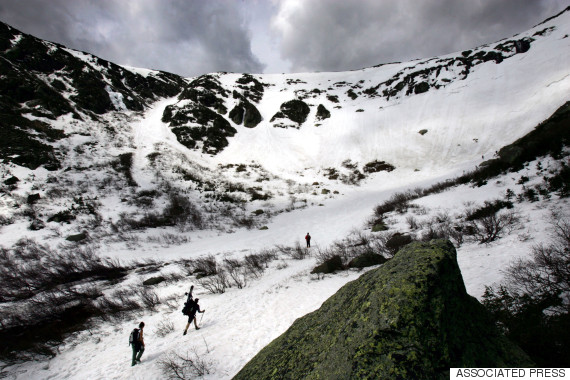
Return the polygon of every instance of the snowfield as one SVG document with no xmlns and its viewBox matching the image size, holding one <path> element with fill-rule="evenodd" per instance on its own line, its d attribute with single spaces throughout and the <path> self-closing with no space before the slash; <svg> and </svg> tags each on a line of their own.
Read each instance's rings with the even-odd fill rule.
<svg viewBox="0 0 570 380">
<path fill-rule="evenodd" d="M 130 320 L 118 323 L 100 322 L 68 338 L 55 356 L 4 367 L 0 375 L 8 379 L 166 379 L 160 363 L 174 354 L 196 355 L 207 363 L 208 372 L 203 379 L 230 379 L 261 349 L 285 331 L 296 319 L 316 309 L 346 283 L 359 277 L 363 272 L 352 270 L 325 276 L 310 275 L 317 262 L 315 253 L 357 232 L 369 233 L 374 208 L 397 192 L 428 186 L 456 177 L 489 159 L 501 148 L 528 133 L 570 99 L 570 11 L 560 16 L 511 39 L 536 38 L 528 52 L 515 54 L 499 64 L 489 62 L 476 66 L 465 80 L 456 80 L 463 67 L 450 67 L 438 80 L 449 78 L 449 85 L 411 96 L 367 98 L 363 94 L 334 108 L 325 95 L 346 98 L 347 87 L 334 87 L 340 81 L 361 85 L 362 90 L 379 84 L 412 67 L 426 67 L 458 54 L 341 73 L 314 73 L 283 75 L 255 75 L 261 82 L 269 84 L 257 107 L 264 120 L 254 129 L 231 123 L 239 131 L 221 153 L 213 157 L 184 147 L 161 118 L 166 107 L 180 102 L 177 98 L 162 99 L 143 112 L 116 112 L 99 123 L 87 122 L 94 131 L 110 122 L 118 128 L 117 140 L 101 142 L 105 149 L 119 154 L 126 144 L 134 151 L 132 173 L 139 191 L 155 187 L 158 174 L 148 166 L 148 155 L 159 150 L 168 154 L 171 164 L 199 168 L 217 181 L 238 179 L 249 186 L 258 186 L 257 177 L 219 168 L 229 164 L 252 164 L 271 177 L 262 184 L 273 193 L 274 198 L 245 205 L 247 213 L 260 208 L 274 212 L 266 222 L 267 229 L 226 228 L 186 231 L 166 227 L 131 233 L 127 242 L 106 240 L 92 242 L 100 255 L 124 262 L 153 260 L 164 265 L 157 274 L 132 271 L 119 287 L 131 284 L 142 286 L 143 279 L 173 273 L 185 275 L 182 280 L 162 283 L 153 288 L 164 302 L 154 311 L 142 311 Z M 516 258 L 528 258 L 534 245 L 550 241 L 552 217 L 570 217 L 569 200 L 554 196 L 534 202 L 513 200 L 520 223 L 500 239 L 485 245 L 467 241 L 458 248 L 458 260 L 468 293 L 480 299 L 487 286 L 501 282 L 504 268 Z M 519 195 L 526 187 L 539 183 L 546 172 L 559 164 L 550 158 L 543 158 L 527 165 L 522 171 L 495 178 L 483 186 L 463 185 L 410 202 L 415 206 L 403 214 L 391 213 L 387 221 L 391 232 L 414 232 L 407 221 L 411 216 L 423 223 L 439 215 L 460 216 L 469 207 L 481 206 L 486 201 L 505 199 L 507 188 Z M 213 256 L 220 262 L 225 258 L 240 258 L 280 246 L 304 245 L 303 238 L 308 231 L 313 237 L 310 257 L 300 261 L 280 254 L 259 278 L 251 279 L 243 289 L 232 287 L 222 294 L 212 294 L 178 266 L 178 260 Z M 307 123 L 298 129 L 275 128 L 269 121 L 281 104 L 293 98 L 296 91 L 330 88 L 334 89 L 305 100 L 312 107 Z M 395 165 L 395 171 L 374 173 L 355 186 L 328 179 L 323 170 L 340 167 L 348 160 L 361 166 L 376 159 Z M 9 247 L 25 235 L 56 247 L 73 230 L 64 224 L 55 230 L 29 231 L 24 221 L 1 227 L 0 246 Z M 197 315 L 202 329 L 190 328 L 187 336 L 182 335 L 187 318 L 180 313 L 190 285 L 195 285 L 194 295 L 206 313 Z M 140 364 L 132 367 L 128 335 L 143 320 L 146 348 Z M 132 207 L 121 201 L 121 194 L 100 194 L 105 217 L 113 221 Z M 45 180 L 49 174 L 43 169 L 31 170 L 11 165 L 9 173 L 23 179 Z M 186 240 L 178 245 L 165 245 L 148 239 L 167 233 L 181 236 Z M 317 104 L 326 104 L 332 116 L 314 125 Z M 215 74 L 226 88 L 232 88 L 241 74 Z M 13 206 L 1 193 L 0 214 L 11 215 Z M 25 180 L 17 191 L 23 197 L 32 191 L 33 180 Z M 87 128 L 83 125 L 73 126 L 69 119 L 59 118 L 61 128 Z M 149 76 L 152 70 L 130 68 Z M 81 144 L 83 136 L 76 134 L 74 144 Z M 188 197 L 198 197 L 189 184 Z M 94 152 L 91 164 L 103 159 Z M 555 25 L 544 35 L 535 34 Z"/>
</svg>

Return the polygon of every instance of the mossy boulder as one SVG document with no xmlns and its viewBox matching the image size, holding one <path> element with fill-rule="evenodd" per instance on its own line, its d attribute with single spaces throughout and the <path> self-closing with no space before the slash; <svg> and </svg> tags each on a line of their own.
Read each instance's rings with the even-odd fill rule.
<svg viewBox="0 0 570 380">
<path fill-rule="evenodd" d="M 410 244 L 412 241 L 412 237 L 409 235 L 396 232 L 387 240 L 385 245 L 387 249 L 388 249 L 392 252 L 395 253 L 400 250 L 400 249 L 406 245 Z"/>
<path fill-rule="evenodd" d="M 449 241 L 439 240 L 426 243 L 417 242 L 406 247 L 380 268 L 365 273 L 358 279 L 345 285 L 316 311 L 296 320 L 290 328 L 258 353 L 233 379 L 243 379 L 448 379 L 450 367 L 526 367 L 532 365 L 526 354 L 500 334 L 488 312 L 477 300 L 466 293 L 454 247 Z"/>
<path fill-rule="evenodd" d="M 363 268 L 381 264 L 385 263 L 388 260 L 384 256 L 375 253 L 369 252 L 370 253 L 365 253 L 356 257 L 349 262 L 348 267 L 351 268 Z"/>
<path fill-rule="evenodd" d="M 327 274 L 334 273 L 335 271 L 344 269 L 343 263 L 341 257 L 336 255 L 326 260 L 311 271 L 312 274 Z"/>
<path fill-rule="evenodd" d="M 374 224 L 372 228 L 372 232 L 379 232 L 388 230 L 388 228 L 384 222 L 378 222 Z"/>
</svg>

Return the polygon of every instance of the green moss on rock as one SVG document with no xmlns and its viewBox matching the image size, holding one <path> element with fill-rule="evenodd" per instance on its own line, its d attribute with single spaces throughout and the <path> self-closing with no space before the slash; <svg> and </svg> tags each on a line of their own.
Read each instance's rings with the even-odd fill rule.
<svg viewBox="0 0 570 380">
<path fill-rule="evenodd" d="M 414 243 L 401 250 L 396 256 L 381 267 L 363 274 L 359 279 L 347 284 L 315 311 L 299 319 L 283 334 L 263 349 L 236 375 L 234 379 L 343 379 L 356 378 L 385 379 L 449 379 L 449 367 L 523 367 L 532 365 L 527 356 L 498 332 L 488 313 L 480 303 L 466 292 L 453 245 L 447 241 L 440 240 L 427 243 Z"/>
</svg>

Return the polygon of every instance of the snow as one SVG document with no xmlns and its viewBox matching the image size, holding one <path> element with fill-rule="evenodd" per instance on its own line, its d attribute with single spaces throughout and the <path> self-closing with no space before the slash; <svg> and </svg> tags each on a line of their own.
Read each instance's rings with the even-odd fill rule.
<svg viewBox="0 0 570 380">
<path fill-rule="evenodd" d="M 145 78 L 152 74 L 155 74 L 159 72 L 155 70 L 145 69 L 147 68 L 141 68 L 124 65 L 120 65 L 124 68 L 136 74 L 142 75 Z"/>
<path fill-rule="evenodd" d="M 123 94 L 113 91 L 111 87 L 107 85 L 105 89 L 108 93 L 115 110 L 120 111 L 127 111 L 128 109 L 124 103 L 123 100 Z"/>
<path fill-rule="evenodd" d="M 528 52 L 510 57 L 499 65 L 492 63 L 478 65 L 466 80 L 455 81 L 445 87 L 410 97 L 367 99 L 362 95 L 338 109 L 322 95 L 307 100 L 313 107 L 310 117 L 314 117 L 316 105 L 325 104 L 333 116 L 317 127 L 305 124 L 300 130 L 275 128 L 268 122 L 282 103 L 293 98 L 293 90 L 333 87 L 340 80 L 355 84 L 364 79 L 363 89 L 385 81 L 398 72 L 426 61 L 386 65 L 354 72 L 258 75 L 261 81 L 270 84 L 258 106 L 264 121 L 253 129 L 233 125 L 239 132 L 230 139 L 230 144 L 220 155 L 212 157 L 184 148 L 161 118 L 165 107 L 179 103 L 177 98 L 159 100 L 143 114 L 126 113 L 121 98 L 108 89 L 116 109 L 125 111 L 114 119 L 103 120 L 117 128 L 128 143 L 110 142 L 104 147 L 118 155 L 125 144 L 134 152 L 133 175 L 141 190 L 154 188 L 157 173 L 148 167 L 148 155 L 159 150 L 171 152 L 172 165 L 187 162 L 213 172 L 222 164 L 256 163 L 273 175 L 268 185 L 277 193 L 273 206 L 282 211 L 288 196 L 291 182 L 303 187 L 318 181 L 321 187 L 339 191 L 338 196 L 307 196 L 307 207 L 275 215 L 267 223 L 268 230 L 194 231 L 183 234 L 177 230 L 159 229 L 136 235 L 136 246 L 100 241 L 99 253 L 122 261 L 152 259 L 165 263 L 162 273 L 180 271 L 173 261 L 214 255 L 219 261 L 226 257 L 240 258 L 282 245 L 290 246 L 302 241 L 306 231 L 313 235 L 312 253 L 326 247 L 356 231 L 368 232 L 367 221 L 372 216 L 374 207 L 398 192 L 431 185 L 470 170 L 504 146 L 526 134 L 568 100 L 570 85 L 570 37 L 570 11 L 563 15 L 520 36 L 530 36 L 556 22 L 557 28 L 546 38 L 537 38 Z M 94 325 L 68 339 L 56 357 L 7 367 L 4 372 L 9 379 L 164 379 L 159 363 L 170 353 L 185 354 L 195 349 L 202 358 L 212 362 L 212 371 L 205 379 L 229 379 L 258 352 L 284 331 L 298 318 L 316 309 L 346 283 L 359 277 L 362 272 L 348 271 L 319 278 L 309 273 L 316 263 L 314 256 L 302 261 L 284 257 L 272 262 L 260 278 L 251 280 L 244 289 L 229 288 L 225 294 L 210 294 L 193 278 L 155 287 L 160 298 L 175 296 L 179 306 L 171 308 L 163 304 L 155 312 L 145 311 L 130 321 Z M 492 244 L 464 243 L 458 250 L 458 260 L 468 293 L 480 299 L 486 287 L 502 281 L 504 268 L 515 258 L 528 258 L 534 245 L 549 241 L 551 212 L 556 211 L 570 217 L 568 200 L 555 198 L 534 203 L 516 203 L 516 211 L 523 222 L 519 228 Z M 521 172 L 496 178 L 481 187 L 462 186 L 413 201 L 422 214 L 391 215 L 390 225 L 406 232 L 406 216 L 426 221 L 443 212 L 458 216 L 468 206 L 505 198 L 506 189 L 523 191 L 518 179 L 523 174 L 535 182 L 541 180 L 534 161 Z M 340 166 L 347 158 L 362 165 L 378 158 L 397 166 L 395 171 L 374 174 L 355 187 L 324 179 L 321 169 Z M 187 336 L 181 335 L 187 319 L 180 312 L 189 285 L 196 285 L 195 293 L 205 311 L 200 330 L 190 329 Z M 131 349 L 126 345 L 129 332 L 144 319 L 146 349 L 140 365 L 130 367 Z M 45 172 L 11 166 L 8 172 L 23 180 L 18 192 L 22 197 L 33 190 L 32 176 L 48 176 Z M 1 245 L 8 246 L 29 233 L 24 223 L 16 223 L 2 228 Z M 147 240 L 166 231 L 189 238 L 186 244 L 164 247 Z M 115 194 L 105 198 L 105 217 L 111 218 L 128 209 Z M 240 74 L 218 74 L 224 88 L 232 88 Z M 1 196 L 0 215 L 13 215 L 12 204 Z M 163 337 L 158 334 L 159 325 L 172 322 L 174 330 Z M 138 285 L 146 276 L 131 273 L 127 281 Z M 70 53 L 92 65 L 89 55 L 68 49 Z M 344 98 L 349 87 L 339 87 L 329 93 Z M 125 67 L 144 76 L 155 71 Z M 88 142 L 88 137 L 76 135 L 73 143 Z M 75 129 L 68 116 L 58 122 Z M 548 159 L 541 159 L 542 166 L 556 165 Z M 296 79 L 306 83 L 287 84 L 287 78 Z M 450 70 L 440 78 L 456 78 Z M 89 124 L 97 138 L 97 124 Z M 239 178 L 254 185 L 255 179 Z M 229 171 L 218 178 L 231 178 Z M 425 136 L 417 133 L 427 128 Z"/>
</svg>

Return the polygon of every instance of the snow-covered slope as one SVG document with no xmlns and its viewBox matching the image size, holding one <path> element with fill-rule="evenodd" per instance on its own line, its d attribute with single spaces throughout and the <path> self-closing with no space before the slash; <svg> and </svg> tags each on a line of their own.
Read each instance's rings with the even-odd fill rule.
<svg viewBox="0 0 570 380">
<path fill-rule="evenodd" d="M 52 104 L 45 95 L 25 92 L 2 98 L 3 131 L 15 138 L 1 142 L 0 245 L 9 247 L 25 236 L 58 249 L 77 249 L 83 245 L 125 263 L 131 260 L 156 259 L 159 273 L 132 270 L 122 283 L 102 285 L 104 294 L 134 286 L 155 275 L 183 274 L 180 278 L 153 288 L 164 302 L 153 311 L 140 311 L 127 321 L 109 323 L 93 319 L 91 328 L 69 337 L 56 357 L 9 366 L 3 370 L 8 378 L 164 379 L 161 363 L 171 354 L 196 353 L 211 364 L 208 379 L 231 378 L 247 361 L 299 317 L 315 309 L 338 288 L 361 273 L 354 270 L 323 277 L 309 274 L 320 252 L 346 236 L 370 232 L 368 222 L 375 206 L 398 192 L 431 185 L 470 170 L 504 146 L 527 134 L 567 101 L 570 88 L 570 10 L 526 32 L 490 45 L 441 57 L 384 65 L 350 72 L 265 75 L 217 73 L 186 79 L 165 73 L 117 66 L 53 44 L 33 40 L 38 53 L 65 59 L 63 66 L 31 66 L 12 50 L 34 38 L 8 28 L 2 31 L 8 38 L 3 44 L 2 88 L 44 86 L 61 95 L 61 103 Z M 469 294 L 480 297 L 485 286 L 501 280 L 501 269 L 516 257 L 527 257 L 533 244 L 548 241 L 550 212 L 569 216 L 568 200 L 555 195 L 532 203 L 523 200 L 515 207 L 523 222 L 514 232 L 489 245 L 467 242 L 458 248 L 458 258 Z M 503 175 L 478 188 L 466 185 L 416 200 L 409 213 L 388 215 L 390 230 L 422 235 L 425 231 L 410 228 L 411 216 L 425 224 L 443 214 L 454 220 L 468 208 L 505 196 L 507 188 L 520 195 L 561 164 L 544 158 L 517 173 Z M 260 277 L 251 279 L 243 289 L 232 287 L 222 294 L 212 294 L 185 271 L 183 262 L 212 255 L 219 263 L 228 258 L 239 259 L 269 251 L 278 252 Z M 182 335 L 185 319 L 180 312 L 184 292 L 194 282 L 202 307 L 206 309 L 201 330 Z M 127 337 L 136 320 L 145 320 L 147 349 L 142 364 L 131 368 Z M 109 99 L 101 109 L 91 107 L 79 72 L 91 73 Z M 297 261 L 274 247 L 295 246 L 309 230 L 313 236 L 312 257 Z M 49 160 L 18 160 L 22 156 L 33 157 L 34 147 L 45 153 Z M 85 237 L 78 244 L 65 239 L 80 233 Z M 10 303 L 2 303 L 1 311 L 15 306 Z M 14 145 L 18 141 L 26 141 L 25 149 Z"/>
</svg>

